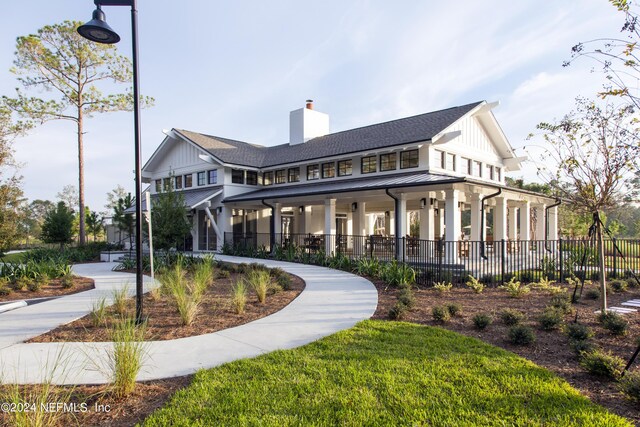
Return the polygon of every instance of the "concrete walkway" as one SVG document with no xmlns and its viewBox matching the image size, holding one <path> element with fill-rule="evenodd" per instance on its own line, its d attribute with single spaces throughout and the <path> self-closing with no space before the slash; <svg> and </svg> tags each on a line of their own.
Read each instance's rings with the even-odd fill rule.
<svg viewBox="0 0 640 427">
<path fill-rule="evenodd" d="M 232 262 L 258 262 L 271 267 L 279 267 L 302 278 L 306 283 L 306 288 L 295 300 L 279 312 L 244 325 L 209 334 L 167 341 L 146 342 L 147 360 L 137 380 L 151 380 L 191 374 L 200 369 L 213 367 L 239 359 L 253 357 L 276 350 L 294 348 L 351 327 L 359 321 L 371 317 L 377 306 L 377 291 L 370 281 L 352 274 L 322 267 L 282 262 L 232 257 L 218 255 L 216 259 Z M 52 324 L 47 330 L 59 325 L 62 318 L 73 320 L 91 309 L 92 302 L 105 293 L 95 293 L 91 297 L 47 307 L 48 302 L 0 314 L 0 324 L 4 344 L 0 351 L 0 378 L 9 383 L 37 383 L 49 378 L 56 384 L 94 384 L 110 382 L 109 357 L 114 343 L 44 343 L 22 344 L 17 342 L 33 335 L 36 330 L 42 332 L 48 318 Z M 77 273 L 99 280 L 103 279 L 111 284 L 111 289 L 129 281 L 133 284 L 132 278 L 125 276 L 116 283 L 123 273 L 111 273 L 109 263 L 77 266 L 96 269 Z M 20 322 L 17 317 L 12 317 L 12 332 L 5 332 L 5 316 L 21 316 L 20 311 L 31 309 L 30 315 L 22 317 L 22 328 L 31 323 L 30 318 L 36 318 L 38 327 L 28 327 L 29 332 L 20 332 Z"/>
</svg>

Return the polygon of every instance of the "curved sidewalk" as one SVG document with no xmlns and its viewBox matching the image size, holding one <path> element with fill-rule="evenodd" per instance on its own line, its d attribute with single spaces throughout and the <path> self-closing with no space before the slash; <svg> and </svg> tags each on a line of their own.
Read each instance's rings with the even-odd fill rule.
<svg viewBox="0 0 640 427">
<path fill-rule="evenodd" d="M 323 267 L 274 261 L 243 258 L 218 255 L 216 259 L 235 263 L 246 262 L 257 262 L 272 267 L 279 267 L 302 278 L 306 283 L 305 290 L 293 301 L 281 311 L 247 324 L 213 333 L 167 341 L 154 341 L 146 343 L 148 357 L 137 380 L 151 380 L 186 375 L 203 368 L 208 368 L 239 359 L 253 357 L 276 350 L 294 348 L 352 326 L 359 321 L 371 317 L 377 307 L 377 291 L 370 281 L 352 274 Z M 108 358 L 114 343 L 99 343 L 49 343 L 15 344 L 0 350 L 0 379 L 12 383 L 38 383 L 51 376 L 57 384 L 91 384 L 106 383 L 110 381 L 111 372 L 108 368 Z M 47 369 L 55 368 L 54 360 L 60 360 L 57 371 L 52 374 Z M 3 315 L 0 315 L 0 325 L 4 326 Z"/>
</svg>

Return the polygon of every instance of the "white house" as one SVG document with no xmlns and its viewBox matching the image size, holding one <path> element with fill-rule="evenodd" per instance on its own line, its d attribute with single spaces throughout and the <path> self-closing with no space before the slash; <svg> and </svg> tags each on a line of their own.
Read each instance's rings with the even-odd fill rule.
<svg viewBox="0 0 640 427">
<path fill-rule="evenodd" d="M 456 248 L 462 234 L 461 218 L 463 210 L 470 210 L 470 240 L 498 240 L 519 241 L 557 239 L 557 209 L 550 197 L 505 186 L 505 173 L 520 170 L 521 158 L 515 155 L 491 110 L 498 104 L 483 101 L 339 132 L 330 133 L 328 115 L 314 110 L 312 101 L 307 101 L 306 107 L 290 112 L 290 139 L 288 143 L 270 147 L 179 129 L 168 131 L 165 138 L 143 168 L 143 179 L 151 185 L 152 196 L 171 186 L 182 193 L 193 222 L 192 239 L 187 238 L 186 249 L 220 251 L 225 241 L 251 236 L 261 242 L 279 241 L 290 236 L 352 236 L 341 244 L 355 251 L 367 242 L 356 237 L 376 234 L 403 237 L 409 234 L 408 212 L 419 212 L 419 239 L 432 242 L 441 238 L 453 245 L 446 257 L 454 260 L 461 253 Z M 493 211 L 492 236 L 483 234 L 484 215 L 488 209 Z M 329 254 L 337 242 L 323 241 Z M 532 218 L 537 218 L 535 230 L 531 230 Z"/>
</svg>

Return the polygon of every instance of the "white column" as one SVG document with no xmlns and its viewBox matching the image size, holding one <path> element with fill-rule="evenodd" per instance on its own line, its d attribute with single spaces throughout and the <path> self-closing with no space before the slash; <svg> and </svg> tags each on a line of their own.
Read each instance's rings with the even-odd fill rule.
<svg viewBox="0 0 640 427">
<path fill-rule="evenodd" d="M 366 217 L 366 202 L 358 202 L 356 211 L 352 213 L 353 221 L 353 234 L 357 236 L 367 236 Z"/>
<path fill-rule="evenodd" d="M 442 202 L 438 202 L 438 214 L 436 218 L 437 229 L 436 232 L 436 237 L 440 238 L 444 238 L 445 222 L 445 218 L 444 207 Z"/>
<path fill-rule="evenodd" d="M 325 240 L 325 250 L 327 256 L 334 252 L 334 242 L 336 231 L 336 220 L 335 209 L 336 199 L 325 199 L 325 224 L 324 228 Z"/>
<path fill-rule="evenodd" d="M 549 209 L 548 214 L 549 212 L 548 233 L 548 240 L 558 240 L 558 206 Z"/>
<path fill-rule="evenodd" d="M 508 238 L 513 241 L 517 240 L 518 236 L 517 229 L 517 217 L 518 213 L 517 211 L 518 207 L 509 207 L 509 223 Z"/>
<path fill-rule="evenodd" d="M 426 197 L 426 206 L 419 211 L 420 229 L 420 234 L 419 238 L 423 240 L 434 240 L 435 234 L 434 226 L 435 226 L 434 210 L 434 206 L 430 202 L 430 198 Z"/>
<path fill-rule="evenodd" d="M 536 216 L 535 239 L 541 241 L 545 240 L 545 207 L 547 207 L 543 204 L 535 207 Z"/>
<path fill-rule="evenodd" d="M 456 262 L 458 258 L 457 247 L 461 232 L 461 224 L 460 211 L 458 205 L 459 195 L 458 190 L 453 189 L 445 191 L 445 213 L 446 217 L 445 248 L 445 257 L 448 262 Z"/>
<path fill-rule="evenodd" d="M 375 220 L 376 216 L 373 214 L 368 214 L 370 215 L 366 215 L 367 219 L 367 228 L 366 226 L 367 231 L 366 235 L 373 235 L 375 230 L 374 231 L 375 225 Z"/>
<path fill-rule="evenodd" d="M 399 230 L 394 230 L 396 231 L 395 236 L 399 238 L 405 237 L 408 233 L 407 211 L 406 208 L 406 193 L 402 193 L 397 196 L 398 200 L 398 210 L 395 214 L 398 219 L 397 224 L 398 222 Z"/>
<path fill-rule="evenodd" d="M 282 228 L 281 214 L 282 204 L 280 203 L 273 203 L 274 226 L 275 240 L 275 244 L 280 244 L 282 240 L 282 234 L 281 236 Z"/>
<path fill-rule="evenodd" d="M 503 239 L 507 240 L 507 226 L 506 222 L 507 210 L 507 203 L 506 198 L 502 197 L 495 197 L 496 205 L 493 212 L 493 231 L 494 241 L 499 241 Z"/>
<path fill-rule="evenodd" d="M 470 221 L 471 219 L 470 240 L 473 241 L 477 241 L 481 240 L 482 233 L 481 226 L 481 207 L 482 195 L 478 193 L 473 193 L 471 196 L 471 204 Z"/>
</svg>

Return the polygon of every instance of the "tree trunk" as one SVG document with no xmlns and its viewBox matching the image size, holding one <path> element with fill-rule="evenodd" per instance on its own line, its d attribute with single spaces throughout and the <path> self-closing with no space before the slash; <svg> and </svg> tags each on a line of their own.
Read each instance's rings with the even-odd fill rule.
<svg viewBox="0 0 640 427">
<path fill-rule="evenodd" d="M 601 302 L 602 306 L 601 307 L 602 313 L 606 313 L 607 309 L 607 295 L 605 262 L 604 251 L 604 243 L 602 231 L 602 224 L 599 218 L 599 214 L 596 214 L 597 222 L 597 228 L 596 226 L 598 244 L 597 246 L 600 275 L 601 293 Z"/>
<path fill-rule="evenodd" d="M 84 195 L 84 174 L 83 151 L 83 114 L 81 106 L 78 110 L 78 120 L 77 124 L 78 130 L 78 154 L 79 176 L 79 244 L 80 246 L 84 245 L 86 241 L 85 232 L 85 218 Z M 81 95 L 79 95 L 79 105 L 82 105 Z"/>
</svg>

